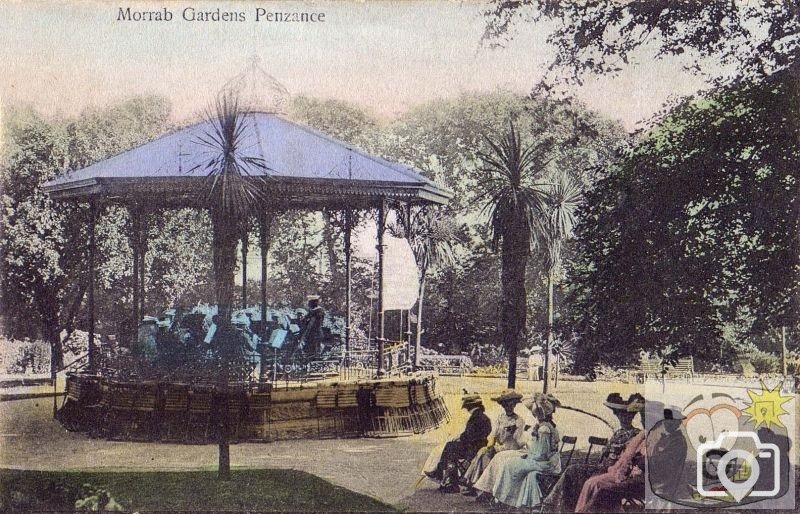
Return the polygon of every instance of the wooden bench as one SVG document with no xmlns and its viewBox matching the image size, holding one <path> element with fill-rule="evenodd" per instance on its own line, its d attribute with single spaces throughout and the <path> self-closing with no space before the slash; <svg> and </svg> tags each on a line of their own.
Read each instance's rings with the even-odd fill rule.
<svg viewBox="0 0 800 514">
<path fill-rule="evenodd" d="M 666 371 L 665 378 L 685 378 L 688 382 L 692 382 L 694 377 L 693 357 L 680 358 L 675 365 L 667 365 L 665 371 Z M 642 384 L 650 377 L 657 379 L 661 379 L 662 375 L 661 365 L 659 359 L 642 359 L 637 375 L 637 381 Z"/>
</svg>

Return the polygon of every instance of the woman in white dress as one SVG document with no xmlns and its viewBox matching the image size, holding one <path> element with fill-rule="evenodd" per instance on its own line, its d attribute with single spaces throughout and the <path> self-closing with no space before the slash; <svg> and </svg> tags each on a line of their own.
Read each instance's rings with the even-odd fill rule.
<svg viewBox="0 0 800 514">
<path fill-rule="evenodd" d="M 475 488 L 490 494 L 498 501 L 513 507 L 532 507 L 540 504 L 542 497 L 536 478 L 537 473 L 559 473 L 561 468 L 559 448 L 560 436 L 551 417 L 558 402 L 552 395 L 536 394 L 533 399 L 525 402 L 526 407 L 530 408 L 538 423 L 533 427 L 527 452 L 515 451 L 503 452 L 494 457 L 488 467 L 475 484 Z M 508 457 L 497 460 L 497 456 L 509 453 Z"/>
<path fill-rule="evenodd" d="M 461 481 L 470 488 L 466 494 L 472 496 L 478 494 L 472 486 L 481 476 L 493 458 L 502 453 L 512 452 L 524 448 L 529 438 L 529 434 L 524 433 L 527 427 L 524 418 L 513 411 L 522 398 L 522 395 L 512 390 L 508 390 L 492 400 L 500 404 L 504 410 L 497 419 L 487 445 L 478 451 L 477 455 L 471 462 Z"/>
</svg>

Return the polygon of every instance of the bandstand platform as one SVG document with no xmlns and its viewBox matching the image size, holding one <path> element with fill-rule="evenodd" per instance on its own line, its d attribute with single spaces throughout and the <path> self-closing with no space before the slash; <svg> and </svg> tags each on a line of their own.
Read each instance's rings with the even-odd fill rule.
<svg viewBox="0 0 800 514">
<path fill-rule="evenodd" d="M 277 384 L 263 383 L 231 382 L 224 384 L 136 380 L 125 380 L 86 373 L 72 373 L 67 376 L 65 399 L 56 417 L 68 430 L 86 432 L 90 437 L 118 440 L 203 444 L 217 442 L 219 427 L 228 427 L 231 442 L 267 442 L 280 440 L 396 436 L 420 433 L 436 428 L 450 419 L 443 398 L 436 391 L 436 377 L 428 375 L 381 379 L 342 380 L 332 379 L 309 383 L 290 382 Z"/>
</svg>

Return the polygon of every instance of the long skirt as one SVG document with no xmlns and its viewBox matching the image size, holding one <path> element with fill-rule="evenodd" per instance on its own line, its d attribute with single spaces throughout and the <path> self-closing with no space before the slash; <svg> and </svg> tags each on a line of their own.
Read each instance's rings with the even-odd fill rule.
<svg viewBox="0 0 800 514">
<path fill-rule="evenodd" d="M 606 466 L 591 464 L 573 464 L 566 468 L 560 478 L 556 483 L 547 497 L 547 503 L 557 506 L 559 512 L 573 512 L 578 497 L 585 482 L 594 475 L 605 472 L 607 468 Z"/>
<path fill-rule="evenodd" d="M 549 461 L 540 461 L 530 458 L 522 458 L 528 452 L 513 451 L 499 452 L 492 461 L 487 469 L 475 485 L 476 489 L 491 493 L 499 501 L 514 508 L 523 506 L 532 507 L 540 504 L 542 499 L 536 478 L 537 473 L 551 473 L 559 471 L 559 455 L 555 454 Z M 498 462 L 497 457 L 504 454 L 512 454 L 508 457 L 504 457 Z M 496 480 L 489 484 L 491 476 L 496 476 Z"/>
<path fill-rule="evenodd" d="M 627 479 L 621 482 L 618 477 L 609 473 L 603 473 L 589 478 L 583 486 L 574 511 L 578 513 L 611 512 L 619 511 L 621 498 L 626 495 L 635 497 L 644 500 L 644 481 L 642 476 Z"/>
<path fill-rule="evenodd" d="M 521 450 L 502 450 L 495 452 L 493 458 L 488 452 L 488 447 L 484 447 L 478 451 L 475 457 L 471 462 L 462 480 L 465 485 L 472 486 L 479 480 L 481 476 L 489 466 L 491 461 L 499 455 L 503 455 L 500 458 L 501 461 L 512 455 L 518 455 Z M 526 450 L 522 450 L 522 455 Z"/>
<path fill-rule="evenodd" d="M 446 444 L 440 444 L 433 448 L 426 461 L 423 467 L 422 472 L 423 474 L 428 473 L 432 473 L 436 472 L 444 450 Z"/>
<path fill-rule="evenodd" d="M 491 493 L 495 484 L 499 478 L 500 472 L 504 464 L 510 459 L 514 457 L 520 457 L 527 454 L 527 450 L 508 450 L 499 452 L 489 461 L 488 465 L 481 474 L 477 480 L 473 482 L 473 487 L 482 491 Z"/>
</svg>

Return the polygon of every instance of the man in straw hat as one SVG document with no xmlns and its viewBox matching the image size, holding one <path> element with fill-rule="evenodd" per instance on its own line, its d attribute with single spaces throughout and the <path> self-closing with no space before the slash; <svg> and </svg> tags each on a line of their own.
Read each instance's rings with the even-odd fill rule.
<svg viewBox="0 0 800 514">
<path fill-rule="evenodd" d="M 636 412 L 629 409 L 629 404 L 634 401 L 643 403 L 645 398 L 636 392 L 625 401 L 619 393 L 611 393 L 603 403 L 608 407 L 617 418 L 621 427 L 614 431 L 608 443 L 602 450 L 600 460 L 593 464 L 572 464 L 566 468 L 546 499 L 546 503 L 557 505 L 560 512 L 572 512 L 581 489 L 588 478 L 596 474 L 605 472 L 616 461 L 628 442 L 641 431 L 632 425 Z"/>
<path fill-rule="evenodd" d="M 487 446 L 480 449 L 467 470 L 462 481 L 469 489 L 466 494 L 471 497 L 477 495 L 477 491 L 472 487 L 497 453 L 504 451 L 521 449 L 525 444 L 527 440 L 525 433 L 525 420 L 513 411 L 522 399 L 522 394 L 512 390 L 507 390 L 492 400 L 500 404 L 504 411 L 498 417 L 491 434 Z"/>
<path fill-rule="evenodd" d="M 462 408 L 469 411 L 470 415 L 463 432 L 455 439 L 445 444 L 441 453 L 441 457 L 433 470 L 425 471 L 425 475 L 432 479 L 440 481 L 440 490 L 449 493 L 455 493 L 460 491 L 458 483 L 458 460 L 470 460 L 474 458 L 479 449 L 485 446 L 487 442 L 487 438 L 491 431 L 491 422 L 484 412 L 484 407 L 479 394 L 465 394 L 462 398 Z"/>
</svg>

